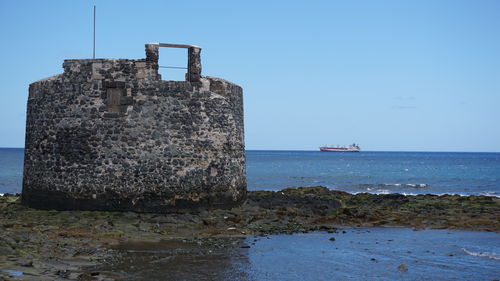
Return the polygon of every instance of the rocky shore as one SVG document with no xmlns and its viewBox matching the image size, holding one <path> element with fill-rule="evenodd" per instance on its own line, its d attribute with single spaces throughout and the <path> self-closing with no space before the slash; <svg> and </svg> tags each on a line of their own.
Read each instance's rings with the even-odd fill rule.
<svg viewBox="0 0 500 281">
<path fill-rule="evenodd" d="M 355 195 L 319 187 L 289 188 L 278 191 L 250 191 L 247 200 L 242 206 L 228 210 L 200 210 L 192 213 L 170 214 L 137 213 L 129 212 L 67 211 L 51 211 L 31 209 L 21 205 L 19 195 L 7 195 L 0 198 L 0 280 L 133 280 L 122 267 L 136 266 L 126 263 L 129 253 L 145 252 L 149 248 L 163 248 L 162 255 L 146 254 L 141 256 L 144 263 L 151 266 L 166 259 L 170 259 L 170 266 L 181 268 L 184 260 L 194 256 L 227 254 L 236 249 L 247 248 L 252 246 L 242 240 L 246 237 L 255 237 L 259 239 L 269 234 L 317 231 L 336 232 L 342 227 L 399 226 L 417 229 L 434 228 L 500 232 L 500 198 L 484 196 L 432 195 L 405 196 L 398 194 L 379 195 L 364 193 Z"/>
</svg>

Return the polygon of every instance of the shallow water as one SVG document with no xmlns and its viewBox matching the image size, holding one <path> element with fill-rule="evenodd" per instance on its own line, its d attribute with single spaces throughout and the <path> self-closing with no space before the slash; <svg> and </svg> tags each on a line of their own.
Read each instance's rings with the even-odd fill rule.
<svg viewBox="0 0 500 281">
<path fill-rule="evenodd" d="M 149 242 L 128 242 L 119 245 L 113 248 L 121 253 L 120 258 L 104 266 L 96 267 L 105 275 L 112 275 L 115 273 L 118 280 L 126 280 L 130 281 L 141 280 L 249 280 L 247 275 L 243 268 L 246 268 L 246 259 L 244 255 L 240 250 L 239 246 L 241 239 L 236 240 L 227 238 L 225 242 L 209 246 L 205 246 L 194 242 L 170 241 L 162 241 L 157 243 Z M 233 260 L 238 260 L 238 264 L 245 263 L 243 267 L 234 265 Z M 230 247 L 222 247 L 223 243 L 231 245 Z"/>
<path fill-rule="evenodd" d="M 428 230 L 416 231 L 406 228 L 365 228 L 363 229 L 346 229 L 346 233 L 331 234 L 319 233 L 271 236 L 271 239 L 261 239 L 249 250 L 248 259 L 251 264 L 247 272 L 250 280 L 329 280 L 335 279 L 349 280 L 491 280 L 500 278 L 500 238 L 499 233 L 487 233 L 441 230 Z M 490 255 L 478 256 L 470 255 L 464 249 L 475 253 L 488 252 Z M 407 271 L 398 270 L 399 265 L 406 265 Z M 335 241 L 330 241 L 329 237 L 336 237 Z"/>
<path fill-rule="evenodd" d="M 416 231 L 406 228 L 348 228 L 332 234 L 322 232 L 288 235 L 272 235 L 265 237 L 249 237 L 242 242 L 251 248 L 239 248 L 243 244 L 235 243 L 233 247 L 220 248 L 206 247 L 193 243 L 168 242 L 144 244 L 125 244 L 118 248 L 125 255 L 111 267 L 101 269 L 117 271 L 127 276 L 128 280 L 491 280 L 500 278 L 500 233 L 440 230 L 428 230 Z M 407 270 L 398 269 L 402 264 Z M 330 237 L 335 237 L 335 241 L 331 241 Z"/>
</svg>

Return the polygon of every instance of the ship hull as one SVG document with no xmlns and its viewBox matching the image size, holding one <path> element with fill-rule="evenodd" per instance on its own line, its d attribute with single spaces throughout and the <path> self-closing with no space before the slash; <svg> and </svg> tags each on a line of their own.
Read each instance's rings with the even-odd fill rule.
<svg viewBox="0 0 500 281">
<path fill-rule="evenodd" d="M 352 148 L 345 148 L 327 147 L 320 147 L 320 151 L 323 152 L 360 152 L 360 149 Z"/>
</svg>

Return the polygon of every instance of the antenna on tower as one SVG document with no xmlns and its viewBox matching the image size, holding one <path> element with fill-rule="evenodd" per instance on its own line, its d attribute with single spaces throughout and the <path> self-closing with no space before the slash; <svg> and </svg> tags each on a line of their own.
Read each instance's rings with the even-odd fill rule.
<svg viewBox="0 0 500 281">
<path fill-rule="evenodd" d="M 96 7 L 94 4 L 93 9 L 93 59 L 95 59 L 95 34 L 96 18 Z"/>
</svg>

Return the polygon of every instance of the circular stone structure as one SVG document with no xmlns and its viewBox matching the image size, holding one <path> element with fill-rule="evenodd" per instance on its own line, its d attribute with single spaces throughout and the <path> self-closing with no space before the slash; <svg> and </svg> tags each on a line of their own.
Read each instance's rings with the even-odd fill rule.
<svg viewBox="0 0 500 281">
<path fill-rule="evenodd" d="M 200 48 L 195 46 L 152 43 L 146 45 L 146 59 L 133 60 L 123 59 L 98 59 L 64 60 L 64 73 L 35 82 L 30 85 L 28 102 L 22 203 L 33 208 L 67 210 L 98 210 L 152 212 L 169 212 L 184 211 L 199 208 L 228 208 L 239 204 L 245 199 L 246 191 L 242 87 L 221 79 L 201 76 Z M 188 69 L 185 81 L 163 81 L 158 73 L 158 47 L 183 47 L 188 49 Z"/>
</svg>

